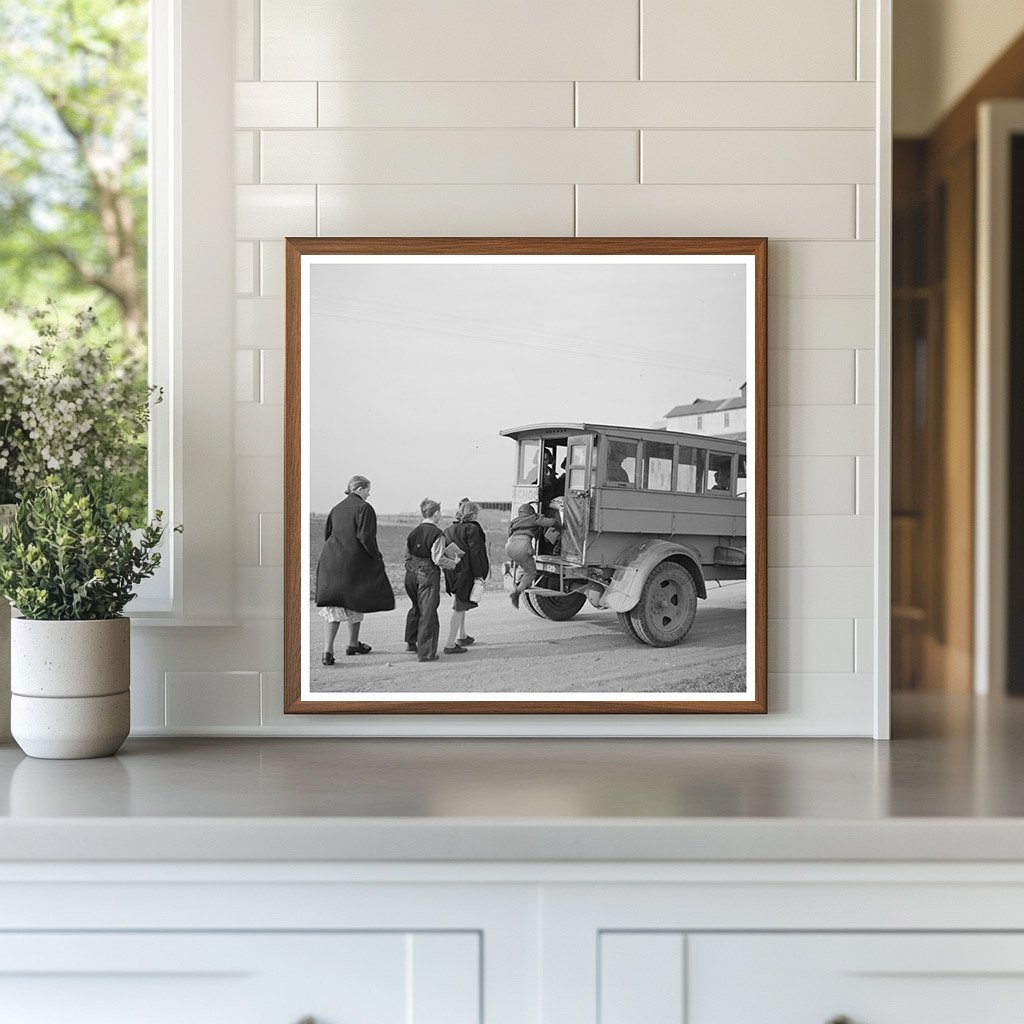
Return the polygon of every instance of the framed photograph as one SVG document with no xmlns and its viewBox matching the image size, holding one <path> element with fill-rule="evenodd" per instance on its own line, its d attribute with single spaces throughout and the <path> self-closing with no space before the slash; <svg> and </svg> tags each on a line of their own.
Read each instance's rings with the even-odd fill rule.
<svg viewBox="0 0 1024 1024">
<path fill-rule="evenodd" d="M 291 238 L 286 240 L 285 463 L 285 711 L 293 713 L 462 714 L 593 714 L 762 713 L 766 711 L 766 240 L 761 238 Z"/>
</svg>

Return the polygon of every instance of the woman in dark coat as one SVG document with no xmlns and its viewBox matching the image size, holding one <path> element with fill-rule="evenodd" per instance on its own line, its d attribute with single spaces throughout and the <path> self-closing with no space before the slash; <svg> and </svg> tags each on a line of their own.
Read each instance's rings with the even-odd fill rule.
<svg viewBox="0 0 1024 1024">
<path fill-rule="evenodd" d="M 456 544 L 465 553 L 455 568 L 445 570 L 446 591 L 454 596 L 453 609 L 446 652 L 450 654 L 455 647 L 466 647 L 474 643 L 474 638 L 466 634 L 465 621 L 466 612 L 479 606 L 470 598 L 476 581 L 486 579 L 490 571 L 485 533 L 478 521 L 479 505 L 464 498 L 454 522 L 445 532 L 445 542 Z"/>
<path fill-rule="evenodd" d="M 325 542 L 318 561 L 316 581 L 316 603 L 325 622 L 323 665 L 334 665 L 334 643 L 341 621 L 347 621 L 349 633 L 346 655 L 369 654 L 372 648 L 358 640 L 364 613 L 394 610 L 395 598 L 376 539 L 377 523 L 375 511 L 367 502 L 371 482 L 363 476 L 354 476 L 349 482 L 344 499 L 332 509 L 325 525 Z"/>
</svg>

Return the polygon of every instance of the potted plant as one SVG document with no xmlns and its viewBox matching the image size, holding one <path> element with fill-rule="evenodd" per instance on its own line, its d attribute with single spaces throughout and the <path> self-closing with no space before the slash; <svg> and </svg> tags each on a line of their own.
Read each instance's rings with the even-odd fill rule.
<svg viewBox="0 0 1024 1024">
<path fill-rule="evenodd" d="M 23 338 L 25 345 L 0 344 L 0 378 L 3 382 L 3 399 L 0 403 L 0 526 L 10 521 L 19 502 L 42 485 L 48 475 L 57 474 L 71 483 L 111 487 L 110 498 L 128 508 L 133 522 L 142 522 L 146 516 L 147 470 L 146 430 L 151 407 L 162 399 L 161 389 L 148 386 L 140 356 L 121 350 L 117 340 L 92 338 L 98 320 L 91 308 L 69 313 L 62 312 L 57 302 L 49 299 L 41 308 L 13 305 L 5 310 L 11 335 Z M 10 606 L 0 596 L 0 741 L 10 738 Z"/>
<path fill-rule="evenodd" d="M 24 391 L 24 380 L 18 360 L 10 347 L 0 348 L 0 380 L 4 381 L 5 398 L 0 408 L 0 529 L 12 520 L 17 504 L 18 489 L 15 483 L 16 476 L 20 476 L 20 445 L 24 432 L 20 417 Z M 0 742 L 10 739 L 10 628 L 11 610 L 8 602 L 0 596 Z"/>
<path fill-rule="evenodd" d="M 11 725 L 14 738 L 29 756 L 48 758 L 83 758 L 115 754 L 130 730 L 130 620 L 121 615 L 137 584 L 154 573 L 161 560 L 157 547 L 165 531 L 160 511 L 139 531 L 132 530 L 130 510 L 87 487 L 64 488 L 56 477 L 49 477 L 39 490 L 22 499 L 10 524 L 0 530 L 0 591 L 17 610 L 11 621 Z"/>
</svg>

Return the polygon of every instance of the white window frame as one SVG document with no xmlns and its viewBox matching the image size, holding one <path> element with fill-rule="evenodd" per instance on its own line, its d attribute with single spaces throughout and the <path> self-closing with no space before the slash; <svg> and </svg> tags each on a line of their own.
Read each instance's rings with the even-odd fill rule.
<svg viewBox="0 0 1024 1024">
<path fill-rule="evenodd" d="M 149 508 L 163 510 L 166 525 L 184 524 L 184 534 L 168 532 L 162 545 L 163 565 L 125 610 L 140 625 L 226 625 L 234 622 L 234 365 L 233 82 L 234 8 L 230 0 L 150 0 L 149 59 L 149 380 L 164 390 L 163 401 L 153 409 L 149 441 Z"/>
</svg>

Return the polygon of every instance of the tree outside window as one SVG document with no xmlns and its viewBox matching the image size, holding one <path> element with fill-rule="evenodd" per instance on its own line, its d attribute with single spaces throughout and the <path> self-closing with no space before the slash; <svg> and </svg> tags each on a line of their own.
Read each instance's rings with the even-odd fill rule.
<svg viewBox="0 0 1024 1024">
<path fill-rule="evenodd" d="M 114 374 L 130 388 L 145 390 L 147 378 L 147 169 L 148 3 L 144 0 L 20 0 L 0 5 L 0 307 L 43 308 L 49 298 L 68 320 L 87 308 L 98 326 L 78 341 L 79 351 L 67 350 L 60 357 L 69 361 L 81 358 L 81 346 L 102 346 L 111 360 Z M 24 317 L 0 316 L 0 348 L 23 350 L 34 338 Z M 144 509 L 147 455 L 144 436 L 138 440 L 135 469 Z"/>
</svg>

